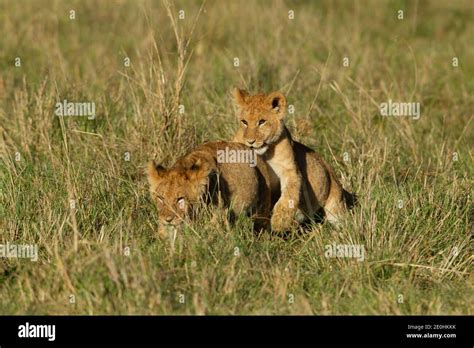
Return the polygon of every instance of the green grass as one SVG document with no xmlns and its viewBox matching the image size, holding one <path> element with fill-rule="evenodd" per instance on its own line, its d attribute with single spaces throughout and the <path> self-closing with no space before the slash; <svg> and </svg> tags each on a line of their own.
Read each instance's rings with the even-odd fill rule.
<svg viewBox="0 0 474 348">
<path fill-rule="evenodd" d="M 0 1 L 0 128 L 1 168 L 0 243 L 38 244 L 39 261 L 0 257 L 0 314 L 473 314 L 472 240 L 473 220 L 472 193 L 474 168 L 473 155 L 474 66 L 473 21 L 474 7 L 470 1 L 259 1 L 207 2 L 198 18 L 201 2 L 180 1 L 169 7 L 175 23 L 167 15 L 166 3 L 147 1 Z M 174 246 L 157 238 L 158 216 L 148 194 L 143 168 L 153 158 L 168 165 L 204 140 L 231 139 L 237 127 L 230 91 L 235 86 L 255 91 L 283 90 L 296 113 L 287 115 L 286 123 L 296 138 L 321 153 L 336 171 L 344 186 L 358 195 L 360 204 L 346 217 L 339 229 L 327 224 L 313 224 L 310 230 L 284 239 L 269 234 L 259 238 L 252 233 L 251 222 L 241 216 L 233 227 L 225 223 L 225 214 L 212 208 L 179 235 Z M 97 119 L 54 116 L 54 103 L 64 100 L 96 103 Z M 378 105 L 389 100 L 421 103 L 421 118 L 380 117 Z M 366 261 L 324 257 L 326 244 L 364 244 Z M 76 199 L 76 210 L 70 210 L 69 199 Z M 76 10 L 76 20 L 69 20 L 69 10 Z M 404 10 L 404 20 L 396 19 L 399 9 Z M 295 20 L 288 20 L 288 10 L 295 11 Z M 123 66 L 125 56 L 131 59 L 131 67 Z M 453 56 L 459 59 L 459 67 L 452 67 Z M 21 67 L 15 67 L 15 57 L 21 57 Z M 240 67 L 233 67 L 234 57 L 239 57 Z M 178 105 L 185 105 L 185 114 L 178 113 Z M 345 56 L 350 60 L 349 68 L 342 65 Z M 177 19 L 182 8 L 186 19 Z M 124 161 L 125 152 L 130 152 L 130 161 Z"/>
</svg>

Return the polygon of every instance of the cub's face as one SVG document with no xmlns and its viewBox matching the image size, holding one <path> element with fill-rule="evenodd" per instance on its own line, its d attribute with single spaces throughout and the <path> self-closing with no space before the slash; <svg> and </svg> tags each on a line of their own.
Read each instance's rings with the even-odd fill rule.
<svg viewBox="0 0 474 348">
<path fill-rule="evenodd" d="M 235 101 L 238 107 L 237 116 L 239 120 L 239 129 L 237 133 L 236 140 L 244 144 L 249 147 L 254 148 L 258 155 L 263 155 L 267 150 L 269 145 L 276 143 L 279 139 L 283 131 L 284 127 L 283 119 L 286 111 L 286 98 L 281 92 L 274 92 L 267 95 L 264 94 L 250 95 L 245 91 L 237 89 L 234 92 Z"/>
<path fill-rule="evenodd" d="M 209 171 L 205 168 L 196 163 L 192 164 L 188 167 L 180 166 L 175 166 L 169 170 L 157 165 L 151 161 L 148 166 L 148 180 L 150 187 L 150 193 L 156 205 L 158 212 L 160 225 L 168 227 L 176 227 L 184 222 L 192 213 L 195 206 L 199 204 L 207 186 Z"/>
</svg>

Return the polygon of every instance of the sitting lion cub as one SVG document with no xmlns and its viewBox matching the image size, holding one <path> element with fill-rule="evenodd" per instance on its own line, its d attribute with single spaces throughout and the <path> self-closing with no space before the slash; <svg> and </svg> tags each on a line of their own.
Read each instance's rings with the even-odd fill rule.
<svg viewBox="0 0 474 348">
<path fill-rule="evenodd" d="M 262 94 L 250 95 L 245 91 L 236 88 L 234 95 L 238 108 L 238 117 L 240 121 L 240 126 L 233 140 L 254 149 L 260 157 L 266 161 L 270 168 L 270 179 L 272 183 L 272 190 L 278 190 L 278 185 L 280 185 L 281 196 L 274 206 L 271 221 L 271 228 L 276 231 L 284 231 L 307 218 L 312 218 L 322 207 L 328 221 L 335 224 L 346 208 L 345 196 L 351 195 L 342 188 L 332 168 L 316 153 L 304 145 L 293 140 L 283 121 L 286 111 L 286 98 L 281 92 L 273 92 L 268 95 Z"/>
<path fill-rule="evenodd" d="M 148 180 L 150 187 L 150 192 L 159 212 L 159 218 L 160 226 L 159 233 L 162 237 L 169 227 L 175 228 L 194 215 L 196 209 L 201 203 L 214 204 L 222 203 L 225 207 L 229 207 L 234 214 L 246 213 L 251 215 L 254 220 L 256 229 L 264 228 L 268 225 L 269 221 L 271 199 L 267 168 L 263 162 L 259 164 L 255 152 L 242 145 L 237 143 L 219 141 L 206 143 L 198 147 L 187 155 L 179 159 L 169 170 L 152 162 L 148 164 Z"/>
</svg>

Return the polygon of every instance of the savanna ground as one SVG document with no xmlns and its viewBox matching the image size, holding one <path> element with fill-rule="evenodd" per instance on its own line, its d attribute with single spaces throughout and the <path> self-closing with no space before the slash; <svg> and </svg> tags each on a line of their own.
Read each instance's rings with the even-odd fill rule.
<svg viewBox="0 0 474 348">
<path fill-rule="evenodd" d="M 0 1 L 0 68 L 1 170 L 0 243 L 37 244 L 39 249 L 39 260 L 0 258 L 0 314 L 473 314 L 472 241 L 473 116 L 474 104 L 474 4 L 468 1 L 208 1 L 201 9 L 201 2 L 117 1 Z M 258 238 L 252 233 L 250 219 L 240 218 L 233 227 L 226 225 L 224 213 L 211 209 L 179 235 L 175 243 L 157 238 L 157 213 L 148 193 L 143 169 L 150 158 L 168 165 L 204 140 L 231 139 L 237 126 L 230 90 L 236 86 L 254 91 L 283 90 L 295 111 L 285 119 L 295 138 L 320 152 L 334 168 L 345 187 L 357 193 L 360 203 L 338 228 L 327 224 L 313 224 L 307 233 L 296 233 L 286 240 L 268 235 Z M 421 103 L 421 118 L 381 117 L 378 105 L 389 100 Z M 95 103 L 97 117 L 57 117 L 54 104 L 63 100 Z M 326 258 L 326 244 L 362 244 L 366 251 L 363 263 L 351 258 Z"/>
</svg>

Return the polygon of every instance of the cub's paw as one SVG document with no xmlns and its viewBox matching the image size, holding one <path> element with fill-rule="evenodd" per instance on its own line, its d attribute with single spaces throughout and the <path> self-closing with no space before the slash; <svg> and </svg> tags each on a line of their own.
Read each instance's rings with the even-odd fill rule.
<svg viewBox="0 0 474 348">
<path fill-rule="evenodd" d="M 295 220 L 295 214 L 297 210 L 294 207 L 290 208 L 289 204 L 285 204 L 280 201 L 278 201 L 273 210 L 271 220 L 271 227 L 273 231 L 279 232 L 283 232 L 287 231 L 296 226 L 297 222 Z"/>
</svg>

